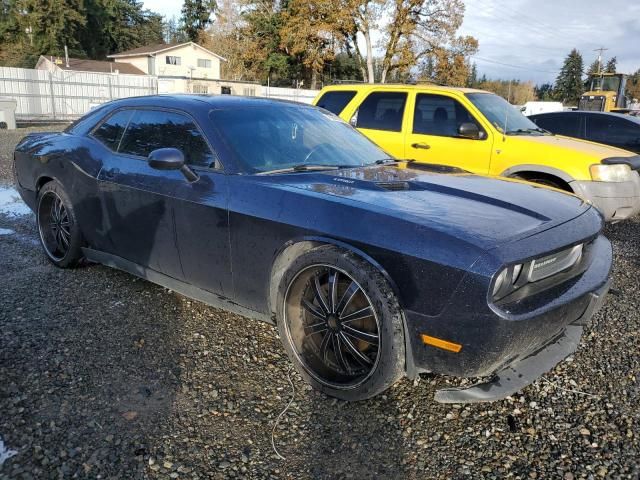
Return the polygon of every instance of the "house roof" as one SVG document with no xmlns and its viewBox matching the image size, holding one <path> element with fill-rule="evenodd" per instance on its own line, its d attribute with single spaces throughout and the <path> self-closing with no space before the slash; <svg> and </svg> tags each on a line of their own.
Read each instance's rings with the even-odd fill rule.
<svg viewBox="0 0 640 480">
<path fill-rule="evenodd" d="M 141 47 L 114 54 L 108 55 L 108 58 L 121 58 L 141 56 L 151 56 L 158 53 L 190 45 L 194 46 L 218 58 L 223 61 L 226 61 L 226 59 L 207 49 L 193 42 L 183 42 L 185 43 L 171 44 L 154 44 Z"/>
<path fill-rule="evenodd" d="M 133 65 L 128 63 L 107 61 L 101 61 L 85 59 L 69 58 L 68 61 L 68 68 L 64 58 L 52 56 L 44 56 L 42 57 L 49 61 L 53 58 L 53 63 L 59 68 L 63 70 L 74 71 L 113 73 L 117 70 L 120 74 L 130 74 L 145 75 L 146 73 Z"/>
</svg>

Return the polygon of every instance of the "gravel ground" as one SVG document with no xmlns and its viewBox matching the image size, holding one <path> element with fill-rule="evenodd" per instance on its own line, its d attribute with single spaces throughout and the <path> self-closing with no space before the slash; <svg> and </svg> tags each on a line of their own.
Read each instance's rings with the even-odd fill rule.
<svg viewBox="0 0 640 480">
<path fill-rule="evenodd" d="M 0 271 L 3 277 L 0 293 L 0 440 L 18 453 L 0 466 L 0 479 L 27 478 L 511 478 L 640 478 L 640 366 L 638 355 L 640 341 L 639 284 L 640 219 L 607 228 L 615 247 L 614 292 L 585 334 L 576 354 L 519 394 L 500 402 L 465 406 L 436 404 L 431 400 L 436 388 L 457 380 L 425 375 L 416 383 L 404 379 L 385 394 L 367 402 L 348 404 L 311 391 L 292 371 L 274 327 L 217 310 L 121 272 L 95 265 L 73 270 L 57 270 L 45 260 L 37 243 L 33 216 L 0 216 Z M 9 161 L 14 144 L 25 130 L 16 133 L 0 132 L 0 182 L 11 183 Z M 294 402 L 281 419 L 275 434 L 275 445 L 284 459 L 278 457 L 271 446 L 273 423 L 292 396 L 289 377 L 295 387 Z"/>
</svg>

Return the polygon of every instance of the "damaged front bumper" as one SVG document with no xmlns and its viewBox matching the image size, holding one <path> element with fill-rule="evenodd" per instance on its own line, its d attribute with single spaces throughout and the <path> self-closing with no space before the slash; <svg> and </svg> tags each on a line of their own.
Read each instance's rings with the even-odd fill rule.
<svg viewBox="0 0 640 480">
<path fill-rule="evenodd" d="M 596 292 L 591 293 L 589 305 L 581 317 L 566 327 L 564 331 L 543 347 L 528 356 L 509 365 L 497 373 L 488 381 L 461 388 L 447 388 L 436 391 L 434 399 L 441 403 L 473 403 L 493 401 L 503 399 L 517 392 L 534 381 L 554 367 L 577 349 L 583 330 L 583 326 L 602 305 L 610 284 L 609 282 Z"/>
</svg>

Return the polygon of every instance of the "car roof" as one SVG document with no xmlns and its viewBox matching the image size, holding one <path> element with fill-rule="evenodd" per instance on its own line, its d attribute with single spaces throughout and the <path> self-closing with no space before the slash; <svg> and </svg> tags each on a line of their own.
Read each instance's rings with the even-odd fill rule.
<svg viewBox="0 0 640 480">
<path fill-rule="evenodd" d="M 285 100 L 256 97 L 225 95 L 189 94 L 161 94 L 154 95 L 131 97 L 115 100 L 109 103 L 115 107 L 154 106 L 166 107 L 189 108 L 199 109 L 204 107 L 210 109 L 249 106 L 268 106 L 279 107 L 294 106 L 306 108 L 316 108 L 309 105 L 291 101 Z"/>
<path fill-rule="evenodd" d="M 450 92 L 454 91 L 464 93 L 492 93 L 487 91 L 473 88 L 446 86 L 427 83 L 409 84 L 404 84 L 386 83 L 382 84 L 358 83 L 344 83 L 324 87 L 321 92 L 331 91 L 360 90 L 370 90 L 374 89 L 379 90 L 423 91 L 437 91 Z"/>
<path fill-rule="evenodd" d="M 640 125 L 640 118 L 639 118 L 621 113 L 611 112 L 588 111 L 582 110 L 572 110 L 570 111 L 565 111 L 547 112 L 535 114 L 529 116 L 530 118 L 535 117 L 537 118 L 542 117 L 554 115 L 561 115 L 584 114 L 606 116 L 619 118 L 621 117 L 625 119 Z"/>
</svg>

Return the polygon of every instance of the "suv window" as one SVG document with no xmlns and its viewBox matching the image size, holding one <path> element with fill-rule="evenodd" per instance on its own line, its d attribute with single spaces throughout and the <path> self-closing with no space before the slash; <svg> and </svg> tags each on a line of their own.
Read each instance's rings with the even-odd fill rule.
<svg viewBox="0 0 640 480">
<path fill-rule="evenodd" d="M 580 126 L 581 122 L 581 114 L 565 113 L 560 114 L 547 114 L 531 117 L 532 121 L 542 128 L 556 134 L 573 137 L 583 137 Z"/>
<path fill-rule="evenodd" d="M 407 96 L 407 92 L 374 92 L 367 97 L 360 106 L 357 112 L 357 117 L 356 126 L 360 128 L 400 132 L 402 127 L 402 122 Z"/>
<path fill-rule="evenodd" d="M 464 106 L 454 99 L 446 96 L 431 94 L 418 94 L 416 97 L 416 103 L 414 112 L 413 129 L 413 133 L 439 136 L 454 137 L 458 137 L 458 128 L 464 123 L 472 123 L 476 125 L 481 132 L 485 131 L 482 128 Z"/>
<path fill-rule="evenodd" d="M 112 115 L 97 128 L 93 131 L 92 136 L 98 140 L 110 149 L 114 151 L 117 151 L 123 133 L 127 125 L 132 114 L 132 110 L 121 110 Z"/>
<path fill-rule="evenodd" d="M 330 91 L 322 95 L 317 103 L 317 106 L 325 109 L 337 115 L 339 115 L 346 106 L 353 98 L 357 93 L 354 91 Z"/>
<path fill-rule="evenodd" d="M 129 154 L 137 156 L 146 157 L 154 150 L 161 148 L 175 148 L 181 150 L 185 157 L 185 162 L 191 165 L 210 167 L 215 163 L 215 158 L 201 132 L 189 117 L 180 113 L 157 110 L 137 110 L 131 119 L 120 144 L 119 153 Z"/>
</svg>

